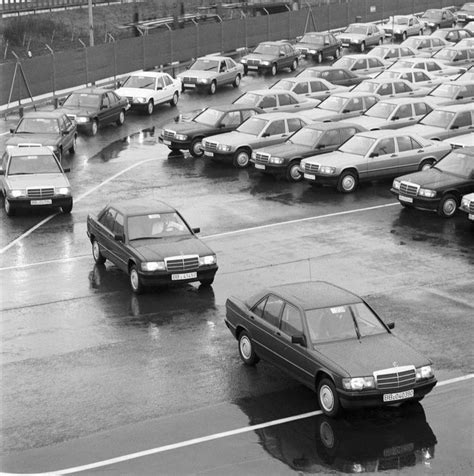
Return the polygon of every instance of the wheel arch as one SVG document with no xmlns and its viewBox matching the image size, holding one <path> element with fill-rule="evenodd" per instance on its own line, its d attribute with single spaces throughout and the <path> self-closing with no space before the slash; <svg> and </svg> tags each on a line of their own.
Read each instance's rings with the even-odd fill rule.
<svg viewBox="0 0 474 476">
<path fill-rule="evenodd" d="M 355 173 L 358 179 L 360 179 L 360 175 L 358 170 L 357 168 L 353 166 L 348 166 L 350 167 L 343 168 L 340 173 L 339 176 L 340 177 L 343 173 L 347 172 L 351 172 Z"/>
<path fill-rule="evenodd" d="M 334 384 L 335 386 L 335 381 L 331 374 L 324 370 L 320 369 L 319 369 L 316 374 L 314 378 L 314 390 L 317 391 L 319 382 L 323 379 L 326 378 L 330 379 Z"/>
<path fill-rule="evenodd" d="M 132 267 L 133 266 L 137 266 L 137 264 L 135 260 L 130 258 L 128 261 L 127 266 L 127 267 L 129 274 Z"/>
</svg>

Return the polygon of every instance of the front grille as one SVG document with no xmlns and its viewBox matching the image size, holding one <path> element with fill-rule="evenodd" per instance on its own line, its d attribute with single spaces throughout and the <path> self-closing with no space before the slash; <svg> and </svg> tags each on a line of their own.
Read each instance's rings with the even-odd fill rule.
<svg viewBox="0 0 474 476">
<path fill-rule="evenodd" d="M 198 255 L 186 255 L 182 256 L 177 256 L 165 258 L 166 269 L 171 272 L 187 272 L 196 271 L 199 265 L 199 259 Z"/>
<path fill-rule="evenodd" d="M 472 201 L 470 201 L 469 208 L 469 214 L 474 214 L 474 200 Z"/>
<path fill-rule="evenodd" d="M 37 188 L 27 189 L 27 194 L 28 198 L 35 199 L 41 199 L 50 198 L 54 197 L 54 187 L 50 187 L 46 188 Z"/>
<path fill-rule="evenodd" d="M 465 21 L 467 17 L 467 15 L 466 14 L 458 13 L 457 16 L 458 21 Z"/>
<path fill-rule="evenodd" d="M 127 100 L 130 102 L 128 103 L 132 103 L 134 98 L 132 97 L 127 97 Z"/>
<path fill-rule="evenodd" d="M 164 129 L 163 132 L 163 138 L 166 139 L 174 139 L 175 137 L 175 131 L 169 130 Z"/>
<path fill-rule="evenodd" d="M 400 184 L 400 193 L 407 196 L 410 196 L 417 197 L 420 186 L 416 184 L 411 183 L 402 181 Z"/>
<path fill-rule="evenodd" d="M 197 78 L 193 77 L 184 77 L 183 79 L 183 83 L 192 84 L 196 84 L 197 82 Z"/>
<path fill-rule="evenodd" d="M 66 114 L 67 117 L 71 120 L 76 120 L 76 115 L 74 114 Z"/>
<path fill-rule="evenodd" d="M 309 48 L 297 48 L 300 50 L 301 54 L 307 54 L 309 50 L 307 49 Z"/>
<path fill-rule="evenodd" d="M 320 165 L 319 164 L 305 163 L 304 173 L 314 174 L 318 172 L 319 170 Z"/>
<path fill-rule="evenodd" d="M 211 151 L 216 151 L 217 149 L 217 143 L 215 142 L 208 141 L 204 141 L 203 144 L 203 146 L 207 149 Z"/>
<path fill-rule="evenodd" d="M 259 163 L 266 164 L 268 163 L 270 158 L 270 154 L 258 152 L 256 152 L 255 157 L 255 161 Z"/>
<path fill-rule="evenodd" d="M 376 380 L 376 385 L 379 390 L 388 391 L 395 391 L 414 386 L 416 379 L 416 372 L 414 366 L 406 366 L 404 367 L 397 367 L 374 372 L 374 376 Z"/>
<path fill-rule="evenodd" d="M 260 60 L 256 59 L 249 59 L 247 62 L 247 64 L 252 66 L 256 66 L 260 65 Z"/>
</svg>

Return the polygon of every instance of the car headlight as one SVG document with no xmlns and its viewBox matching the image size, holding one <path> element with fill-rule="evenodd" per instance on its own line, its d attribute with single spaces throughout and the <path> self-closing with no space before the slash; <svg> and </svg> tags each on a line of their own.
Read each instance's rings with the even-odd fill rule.
<svg viewBox="0 0 474 476">
<path fill-rule="evenodd" d="M 209 255 L 207 256 L 199 257 L 199 265 L 202 266 L 208 265 L 212 265 L 217 263 L 217 260 L 216 255 Z"/>
<path fill-rule="evenodd" d="M 224 152 L 228 152 L 232 150 L 232 147 L 230 145 L 222 144 L 218 144 L 217 149 L 220 151 Z"/>
<path fill-rule="evenodd" d="M 310 54 L 316 54 L 316 50 L 314 49 L 312 49 L 308 51 Z"/>
<path fill-rule="evenodd" d="M 423 197 L 429 198 L 433 198 L 436 196 L 436 192 L 435 190 L 420 188 L 418 194 Z"/>
<path fill-rule="evenodd" d="M 16 198 L 23 196 L 26 196 L 26 189 L 13 189 L 8 193 L 11 197 Z"/>
<path fill-rule="evenodd" d="M 371 389 L 375 389 L 375 382 L 374 377 L 369 377 L 344 378 L 343 377 L 342 382 L 343 388 L 347 390 L 362 390 L 367 388 Z"/>
<path fill-rule="evenodd" d="M 147 271 L 151 272 L 161 270 L 159 271 L 163 271 L 166 270 L 164 261 L 158 261 L 154 262 L 145 262 L 141 263 L 141 268 L 143 271 Z"/>
<path fill-rule="evenodd" d="M 303 171 L 305 170 L 306 162 L 303 160 L 301 160 L 299 166 L 300 171 L 304 172 Z"/>
<path fill-rule="evenodd" d="M 47 148 L 53 152 L 57 151 L 56 150 L 56 146 L 52 146 L 50 145 L 45 147 L 47 147 Z"/>
<path fill-rule="evenodd" d="M 6 147 L 6 151 L 8 151 L 14 148 L 16 146 L 12 145 L 7 145 Z"/>
<path fill-rule="evenodd" d="M 359 39 L 358 39 L 351 40 L 355 43 L 359 43 L 363 40 Z"/>
<path fill-rule="evenodd" d="M 395 33 L 400 34 L 402 33 L 402 30 L 401 29 L 397 29 L 396 28 Z"/>
<path fill-rule="evenodd" d="M 246 64 L 247 63 L 247 59 L 245 58 L 243 58 L 239 61 L 243 64 Z"/>
<path fill-rule="evenodd" d="M 142 97 L 134 97 L 133 100 L 133 102 L 144 104 L 147 102 L 146 98 Z"/>
<path fill-rule="evenodd" d="M 175 137 L 175 139 L 180 141 L 184 141 L 188 139 L 188 136 L 185 134 L 176 134 Z"/>
<path fill-rule="evenodd" d="M 262 61 L 261 64 L 265 66 L 270 66 L 271 62 L 269 61 Z"/>
<path fill-rule="evenodd" d="M 269 163 L 280 165 L 281 164 L 284 162 L 284 158 L 270 156 L 269 161 Z"/>
<path fill-rule="evenodd" d="M 427 24 L 429 25 L 428 26 L 432 27 L 436 26 L 436 24 L 432 22 L 431 22 Z"/>
<path fill-rule="evenodd" d="M 203 84 L 205 84 L 209 83 L 210 80 L 207 78 L 200 78 L 202 79 L 198 79 L 197 82 Z"/>
<path fill-rule="evenodd" d="M 400 183 L 402 183 L 398 180 L 394 180 L 392 184 L 392 188 L 394 188 L 396 190 L 400 190 Z"/>
<path fill-rule="evenodd" d="M 60 188 L 55 188 L 55 194 L 60 195 L 70 195 L 70 188 L 68 187 L 58 187 Z"/>
<path fill-rule="evenodd" d="M 461 202 L 461 207 L 467 209 L 469 209 L 470 205 L 470 200 L 467 198 L 463 198 Z"/>
<path fill-rule="evenodd" d="M 420 380 L 432 378 L 434 376 L 434 372 L 431 366 L 429 364 L 428 366 L 424 366 L 416 369 L 416 380 Z"/>
<path fill-rule="evenodd" d="M 319 169 L 319 173 L 326 175 L 332 175 L 336 173 L 336 169 L 335 167 L 327 166 L 320 166 Z"/>
<path fill-rule="evenodd" d="M 77 116 L 76 118 L 76 122 L 79 123 L 86 123 L 90 121 L 89 117 L 83 116 Z"/>
</svg>

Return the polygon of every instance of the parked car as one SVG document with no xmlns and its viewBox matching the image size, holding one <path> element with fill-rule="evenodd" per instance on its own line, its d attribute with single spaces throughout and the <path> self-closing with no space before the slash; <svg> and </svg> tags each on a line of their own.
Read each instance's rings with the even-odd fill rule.
<svg viewBox="0 0 474 476">
<path fill-rule="evenodd" d="M 468 46 L 464 47 L 460 47 L 456 45 L 452 47 L 448 47 L 444 48 L 437 52 L 433 55 L 433 59 L 435 59 L 447 66 L 458 67 L 468 67 L 474 64 L 474 48 Z"/>
<path fill-rule="evenodd" d="M 427 57 L 447 46 L 450 46 L 450 43 L 446 40 L 442 38 L 438 38 L 430 35 L 420 35 L 422 36 L 412 37 L 407 39 L 402 42 L 400 46 L 407 47 L 416 52 L 418 57 L 426 56 Z"/>
<path fill-rule="evenodd" d="M 341 68 L 345 68 L 357 74 L 364 76 L 370 76 L 380 72 L 390 65 L 390 63 L 384 61 L 377 57 L 372 57 L 365 54 L 354 54 L 352 55 L 346 55 L 337 60 L 333 65 L 334 67 Z"/>
<path fill-rule="evenodd" d="M 1 190 L 4 197 L 4 205 L 6 216 L 13 216 L 18 209 L 39 209 L 47 207 L 60 207 L 63 213 L 71 213 L 73 206 L 73 200 L 70 183 L 65 174 L 68 169 L 63 169 L 59 161 L 50 148 L 40 145 L 27 144 L 16 146 L 12 146 L 6 149 L 2 156 L 0 170 L 0 178 Z"/>
<path fill-rule="evenodd" d="M 470 103 L 437 107 L 423 118 L 416 124 L 408 127 L 404 130 L 418 134 L 423 137 L 435 140 L 441 140 L 474 131 L 474 103 Z"/>
<path fill-rule="evenodd" d="M 367 109 L 375 104 L 379 100 L 378 96 L 371 93 L 356 93 L 352 91 L 337 93 L 332 95 L 323 101 L 313 109 L 302 111 L 301 116 L 313 121 L 320 121 L 325 122 L 338 121 L 342 119 L 357 117 L 364 113 Z"/>
<path fill-rule="evenodd" d="M 19 121 L 15 128 L 10 129 L 11 136 L 6 142 L 6 147 L 12 147 L 20 144 L 31 143 L 40 144 L 49 148 L 56 156 L 61 163 L 63 155 L 68 151 L 72 154 L 76 152 L 77 129 L 75 121 L 69 119 L 63 111 L 58 110 L 52 111 L 43 111 L 27 112 Z"/>
<path fill-rule="evenodd" d="M 309 97 L 321 101 L 334 93 L 345 92 L 349 90 L 349 87 L 335 85 L 321 78 L 303 78 L 298 77 L 294 78 L 289 78 L 281 79 L 272 85 L 271 85 L 269 89 L 277 89 L 291 91 L 297 95 Z"/>
<path fill-rule="evenodd" d="M 387 63 L 392 63 L 400 58 L 409 57 L 413 57 L 417 55 L 417 52 L 411 48 L 407 46 L 397 45 L 391 44 L 393 45 L 380 45 L 375 47 L 367 53 L 367 56 L 371 56 L 380 58 L 383 61 Z"/>
<path fill-rule="evenodd" d="M 474 66 L 470 66 L 467 70 L 457 76 L 452 78 L 453 81 L 458 82 L 470 82 L 474 83 Z"/>
<path fill-rule="evenodd" d="M 358 74 L 346 68 L 337 67 L 333 66 L 327 66 L 309 67 L 299 72 L 295 77 L 302 78 L 321 78 L 326 80 L 333 84 L 343 86 L 352 86 L 358 84 L 364 80 L 369 78 L 370 76 Z"/>
<path fill-rule="evenodd" d="M 313 108 L 318 105 L 320 101 L 312 98 L 302 97 L 290 91 L 278 89 L 270 89 L 254 90 L 246 92 L 236 99 L 232 104 L 244 106 L 251 106 L 263 109 L 266 112 L 295 112 Z"/>
<path fill-rule="evenodd" d="M 469 3 L 465 3 L 456 13 L 456 18 L 458 22 L 463 23 L 469 23 L 474 22 L 474 3 L 470 2 Z"/>
<path fill-rule="evenodd" d="M 303 37 L 296 42 L 295 47 L 304 57 L 312 59 L 321 64 L 325 58 L 330 57 L 336 59 L 340 57 L 342 50 L 342 42 L 334 36 L 334 34 L 328 31 L 321 32 L 306 32 Z"/>
<path fill-rule="evenodd" d="M 256 114 L 262 113 L 264 111 L 254 107 L 234 105 L 224 105 L 206 108 L 196 115 L 189 121 L 177 123 L 170 123 L 164 126 L 160 135 L 160 141 L 171 150 L 189 150 L 192 156 L 199 157 L 203 156 L 202 143 L 203 138 L 235 130 L 243 121 Z"/>
<path fill-rule="evenodd" d="M 342 120 L 342 123 L 348 121 L 352 123 L 361 125 L 368 130 L 391 129 L 398 129 L 415 124 L 428 113 L 432 111 L 433 107 L 422 97 L 418 98 L 397 98 L 380 100 L 360 116 L 355 118 Z"/>
<path fill-rule="evenodd" d="M 401 173 L 412 171 L 422 170 L 429 167 L 451 151 L 449 144 L 425 139 L 406 129 L 369 131 L 357 134 L 340 146 L 337 151 L 317 157 L 311 157 L 301 160 L 300 167 L 305 179 L 312 183 L 317 183 L 324 185 L 336 186 L 338 191 L 344 193 L 351 193 L 356 190 L 360 182 L 395 177 Z"/>
<path fill-rule="evenodd" d="M 466 70 L 466 67 L 457 67 L 449 66 L 443 62 L 432 58 L 406 58 L 397 60 L 388 69 L 398 69 L 402 68 L 411 69 L 420 69 L 428 71 L 434 75 L 446 77 L 451 77 L 455 75 L 458 75 Z"/>
<path fill-rule="evenodd" d="M 284 142 L 292 133 L 309 124 L 309 121 L 293 113 L 269 113 L 251 117 L 242 123 L 235 131 L 205 138 L 202 142 L 204 152 L 204 156 L 209 157 L 215 160 L 230 161 L 235 167 L 239 168 L 248 167 L 253 149 Z"/>
<path fill-rule="evenodd" d="M 131 289 L 136 294 L 143 292 L 146 286 L 177 284 L 199 281 L 201 285 L 210 286 L 218 269 L 216 255 L 206 244 L 199 240 L 196 234 L 200 232 L 200 228 L 191 228 L 179 212 L 174 208 L 164 202 L 141 198 L 131 200 L 112 202 L 106 205 L 97 215 L 89 214 L 87 218 L 87 234 L 92 246 L 92 255 L 97 265 L 102 265 L 108 259 L 128 275 Z"/>
<path fill-rule="evenodd" d="M 128 99 L 119 96 L 113 91 L 95 87 L 90 87 L 73 91 L 62 104 L 60 110 L 66 114 L 70 119 L 76 121 L 78 131 L 83 131 L 93 136 L 97 134 L 99 127 L 114 122 L 120 127 L 125 121 L 125 113 L 130 107 Z"/>
<path fill-rule="evenodd" d="M 255 48 L 253 52 L 242 57 L 240 61 L 244 69 L 244 75 L 250 71 L 267 72 L 274 76 L 279 71 L 285 68 L 289 68 L 293 72 L 298 66 L 299 51 L 292 45 L 286 41 L 266 41 L 261 43 Z"/>
<path fill-rule="evenodd" d="M 449 9 L 445 8 L 441 8 L 439 9 L 429 9 L 424 12 L 420 18 L 432 31 L 442 28 L 455 27 L 457 21 L 455 16 Z"/>
<path fill-rule="evenodd" d="M 470 30 L 466 29 L 458 28 L 445 28 L 437 30 L 431 34 L 432 37 L 441 38 L 447 41 L 452 44 L 458 44 L 461 40 L 470 38 L 474 35 Z"/>
<path fill-rule="evenodd" d="M 389 18 L 388 21 L 379 26 L 385 31 L 385 37 L 400 39 L 405 40 L 410 36 L 417 35 L 423 35 L 425 27 L 425 24 L 419 18 L 414 15 L 394 15 Z"/>
<path fill-rule="evenodd" d="M 467 194 L 462 197 L 461 202 L 459 209 L 467 213 L 468 215 L 468 219 L 474 221 L 474 193 L 469 193 L 471 194 Z"/>
<path fill-rule="evenodd" d="M 364 52 L 368 47 L 383 43 L 385 34 L 383 29 L 372 23 L 352 23 L 341 33 L 336 37 L 342 42 L 342 46 L 347 48 L 352 47 L 357 48 L 360 52 Z"/>
<path fill-rule="evenodd" d="M 402 79 L 385 79 L 376 78 L 372 79 L 366 80 L 358 85 L 353 87 L 352 92 L 362 92 L 376 94 L 382 98 L 409 97 L 417 97 L 425 95 L 427 92 L 416 88 L 409 82 Z"/>
<path fill-rule="evenodd" d="M 210 95 L 215 94 L 217 88 L 225 85 L 232 84 L 236 89 L 240 84 L 241 79 L 244 73 L 244 68 L 240 63 L 236 63 L 232 58 L 226 56 L 212 55 L 208 55 L 197 59 L 187 70 L 176 75 L 182 82 L 183 90 L 190 89 L 195 89 L 208 92 Z"/>
<path fill-rule="evenodd" d="M 133 72 L 125 79 L 115 91 L 117 95 L 128 99 L 131 109 L 137 109 L 151 115 L 158 104 L 168 103 L 172 106 L 176 106 L 178 102 L 182 86 L 180 79 L 173 79 L 168 73 L 151 71 Z"/>
<path fill-rule="evenodd" d="M 251 161 L 256 169 L 266 173 L 277 175 L 283 175 L 290 182 L 297 182 L 303 179 L 299 166 L 300 160 L 306 157 L 326 153 L 335 150 L 348 139 L 357 133 L 366 130 L 364 127 L 349 123 L 325 123 L 319 122 L 304 127 L 296 132 L 283 143 L 256 149 L 252 154 Z"/>
<path fill-rule="evenodd" d="M 446 82 L 439 85 L 432 89 L 427 96 L 431 103 L 439 105 L 461 104 L 466 103 L 471 103 L 474 99 L 474 81 L 452 81 L 450 82 Z"/>
<path fill-rule="evenodd" d="M 455 215 L 463 196 L 474 192 L 474 147 L 467 147 L 454 150 L 437 163 L 435 167 L 419 172 L 397 177 L 393 182 L 391 191 L 398 199 L 401 205 L 407 208 L 413 208 L 438 212 L 441 217 L 449 218 Z"/>
<path fill-rule="evenodd" d="M 255 365 L 260 358 L 273 364 L 316 392 L 318 403 L 323 413 L 331 417 L 338 415 L 342 409 L 387 405 L 410 400 L 420 400 L 437 384 L 431 362 L 391 333 L 394 323 L 385 324 L 363 299 L 344 289 L 326 282 L 313 281 L 288 284 L 262 289 L 250 298 L 229 297 L 226 302 L 225 324 L 237 340 L 241 360 L 247 365 Z"/>
<path fill-rule="evenodd" d="M 471 131 L 470 133 L 458 135 L 453 137 L 450 137 L 446 139 L 444 139 L 444 141 L 450 144 L 453 148 L 470 147 L 474 147 L 474 135 Z"/>
<path fill-rule="evenodd" d="M 473 37 L 460 40 L 456 45 L 457 48 L 474 48 L 474 31 L 473 33 Z"/>
<path fill-rule="evenodd" d="M 438 85 L 448 81 L 449 78 L 441 76 L 436 76 L 425 70 L 418 69 L 400 68 L 394 69 L 390 68 L 378 74 L 374 79 L 393 79 L 395 80 L 400 79 L 405 80 L 411 83 L 413 87 L 417 89 L 422 88 L 426 88 L 427 92 Z"/>
</svg>

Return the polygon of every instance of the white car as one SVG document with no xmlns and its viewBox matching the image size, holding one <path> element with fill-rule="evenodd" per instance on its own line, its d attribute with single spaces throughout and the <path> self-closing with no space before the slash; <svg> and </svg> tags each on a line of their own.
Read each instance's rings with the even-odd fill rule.
<svg viewBox="0 0 474 476">
<path fill-rule="evenodd" d="M 471 194 L 464 195 L 462 198 L 461 203 L 459 209 L 467 213 L 468 213 L 468 219 L 474 221 L 474 193 L 469 193 Z"/>
<path fill-rule="evenodd" d="M 471 133 L 464 134 L 449 138 L 444 140 L 444 142 L 446 142 L 453 146 L 454 148 L 469 147 L 474 147 L 474 135 L 471 131 Z"/>
<path fill-rule="evenodd" d="M 152 114 L 156 105 L 169 102 L 171 106 L 175 106 L 178 101 L 180 92 L 182 87 L 180 79 L 175 79 L 165 72 L 142 71 L 130 74 L 115 92 L 120 96 L 128 99 L 132 109 L 140 109 L 150 115 Z"/>
<path fill-rule="evenodd" d="M 431 58 L 404 58 L 396 61 L 389 68 L 390 70 L 403 68 L 412 69 L 421 69 L 429 72 L 436 76 L 452 76 L 463 73 L 468 68 L 466 67 L 449 66 L 441 61 Z"/>
<path fill-rule="evenodd" d="M 410 82 L 416 88 L 425 88 L 432 89 L 436 86 L 451 79 L 448 77 L 440 76 L 436 76 L 426 70 L 403 68 L 399 68 L 397 69 L 388 69 L 378 74 L 374 79 L 402 79 Z"/>
<path fill-rule="evenodd" d="M 405 40 L 401 43 L 401 46 L 406 46 L 417 52 L 418 56 L 429 56 L 434 53 L 447 46 L 451 46 L 449 42 L 441 38 L 433 37 L 429 35 L 422 35 L 420 36 L 412 37 Z"/>
<path fill-rule="evenodd" d="M 295 78 L 285 78 L 278 81 L 275 84 L 271 85 L 269 89 L 278 89 L 290 91 L 300 96 L 304 96 L 320 100 L 320 102 L 332 94 L 349 91 L 349 87 L 335 85 L 324 79 L 320 78 L 301 78 L 297 77 Z"/>
<path fill-rule="evenodd" d="M 421 35 L 424 33 L 425 25 L 419 18 L 414 15 L 396 15 L 389 18 L 389 20 L 381 25 L 380 26 L 384 31 L 386 37 L 392 37 L 400 38 L 404 41 L 408 36 Z"/>
</svg>

